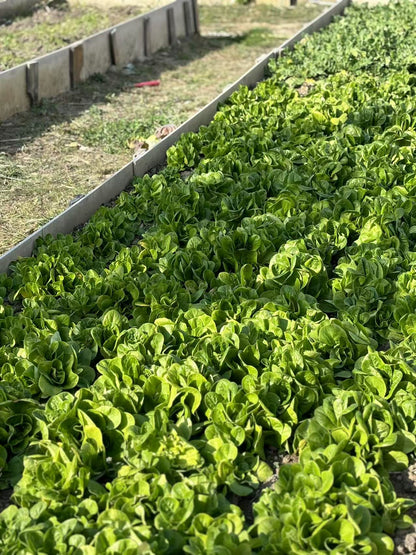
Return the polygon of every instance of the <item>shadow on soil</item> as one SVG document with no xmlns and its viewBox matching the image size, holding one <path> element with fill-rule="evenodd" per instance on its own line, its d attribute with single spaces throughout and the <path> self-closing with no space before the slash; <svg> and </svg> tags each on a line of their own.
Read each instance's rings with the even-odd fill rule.
<svg viewBox="0 0 416 555">
<path fill-rule="evenodd" d="M 225 48 L 233 43 L 241 42 L 247 39 L 249 33 L 244 35 L 207 37 L 196 37 L 185 42 L 172 49 L 160 51 L 147 61 L 131 64 L 123 69 L 102 74 L 94 75 L 76 89 L 52 99 L 44 99 L 29 111 L 15 115 L 0 124 L 0 151 L 12 156 L 24 146 L 54 126 L 64 122 L 69 122 L 91 108 L 95 104 L 109 101 L 109 96 L 114 97 L 134 86 L 136 82 L 159 79 L 165 71 L 177 69 L 203 57 L 211 51 Z"/>
</svg>

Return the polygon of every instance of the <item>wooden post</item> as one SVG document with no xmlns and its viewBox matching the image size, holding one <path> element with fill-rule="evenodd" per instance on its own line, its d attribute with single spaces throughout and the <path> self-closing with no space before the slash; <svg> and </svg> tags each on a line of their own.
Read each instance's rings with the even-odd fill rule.
<svg viewBox="0 0 416 555">
<path fill-rule="evenodd" d="M 29 95 L 32 106 L 38 102 L 39 98 L 39 65 L 37 61 L 27 63 L 26 68 L 26 86 L 27 94 Z"/>
<path fill-rule="evenodd" d="M 150 28 L 151 24 L 150 17 L 145 17 L 143 20 L 143 29 L 144 51 L 144 55 L 147 59 L 151 54 L 150 33 L 151 32 Z"/>
<path fill-rule="evenodd" d="M 83 66 L 84 58 L 84 54 L 83 45 L 84 44 L 80 43 L 75 45 L 70 48 L 70 81 L 71 89 L 75 88 L 77 84 L 81 83 L 81 73 Z"/>
<path fill-rule="evenodd" d="M 175 23 L 174 12 L 173 8 L 168 8 L 167 11 L 167 23 L 168 29 L 169 45 L 172 46 L 176 44 L 177 43 L 177 39 L 176 28 Z"/>
<path fill-rule="evenodd" d="M 117 34 L 117 29 L 115 28 L 111 30 L 109 35 L 110 45 L 111 63 L 116 66 L 119 65 L 120 56 L 119 55 L 118 41 Z"/>
<path fill-rule="evenodd" d="M 197 2 L 197 0 L 191 0 L 192 5 L 192 9 L 194 24 L 194 28 L 195 34 L 200 34 L 200 27 L 199 12 Z"/>
<path fill-rule="evenodd" d="M 186 37 L 188 37 L 192 34 L 191 27 L 191 20 L 190 7 L 188 1 L 183 2 L 183 11 L 185 27 L 185 31 Z"/>
</svg>

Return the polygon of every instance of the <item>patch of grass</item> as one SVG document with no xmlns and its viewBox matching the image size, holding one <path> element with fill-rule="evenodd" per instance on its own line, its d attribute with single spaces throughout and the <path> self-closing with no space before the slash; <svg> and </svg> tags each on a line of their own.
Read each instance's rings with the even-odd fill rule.
<svg viewBox="0 0 416 555">
<path fill-rule="evenodd" d="M 149 106 L 148 110 L 141 109 L 136 105 L 132 110 L 131 116 L 114 119 L 109 119 L 109 114 L 103 109 L 94 106 L 90 109 L 86 118 L 79 122 L 75 129 L 79 143 L 91 147 L 98 147 L 104 152 L 111 154 L 120 154 L 131 150 L 133 141 L 144 140 L 154 134 L 155 130 L 162 125 L 179 123 L 182 119 L 180 110 L 176 104 L 168 101 L 161 106 Z M 106 102 L 111 102 L 114 98 L 109 97 Z"/>
<path fill-rule="evenodd" d="M 52 99 L 42 98 L 38 103 L 33 106 L 32 111 L 33 113 L 38 115 L 40 116 L 44 116 L 48 115 L 51 116 L 57 112 L 55 103 Z"/>
<path fill-rule="evenodd" d="M 222 5 L 219 1 L 216 5 L 200 5 L 201 18 L 206 26 L 213 26 L 221 30 L 231 24 L 251 24 L 254 22 L 268 24 L 278 24 L 283 21 L 307 21 L 312 19 L 322 11 L 319 6 L 307 5 L 300 5 L 295 8 L 277 7 L 272 4 L 228 5 Z"/>
<path fill-rule="evenodd" d="M 100 121 L 95 124 L 93 123 L 80 130 L 79 135 L 79 141 L 86 146 L 100 147 L 104 151 L 110 154 L 114 154 L 122 152 L 129 148 L 129 144 L 134 140 L 147 137 L 152 133 L 152 128 L 155 124 L 154 118 L 150 121 L 144 122 L 138 120 L 126 119 L 122 118 L 115 121 Z"/>
<path fill-rule="evenodd" d="M 38 24 L 36 28 L 36 33 L 29 33 L 26 28 L 13 30 L 9 27 L 1 29 L 0 36 L 0 65 L 2 69 L 9 68 L 26 61 L 37 56 L 57 49 L 92 33 L 101 28 L 105 28 L 109 23 L 109 19 L 107 15 L 101 14 L 97 11 L 90 9 L 83 8 L 81 12 L 74 17 L 62 11 L 62 20 L 52 23 L 46 22 Z"/>
<path fill-rule="evenodd" d="M 10 164 L 10 158 L 4 152 L 0 152 L 0 188 L 1 184 L 5 184 L 6 181 L 20 180 L 25 177 L 25 171 L 24 167 L 18 164 Z"/>
<path fill-rule="evenodd" d="M 8 69 L 29 60 L 60 48 L 137 14 L 142 10 L 137 6 L 129 9 L 111 10 L 103 10 L 98 7 L 85 5 L 67 9 L 53 9 L 46 12 L 38 12 L 31 16 L 18 17 L 11 25 L 0 25 L 0 70 Z"/>
<path fill-rule="evenodd" d="M 265 47 L 269 46 L 272 43 L 276 43 L 276 37 L 274 33 L 270 29 L 266 27 L 261 27 L 252 29 L 243 36 L 241 42 L 244 46 L 249 47 L 257 46 L 258 47 L 264 46 Z"/>
</svg>

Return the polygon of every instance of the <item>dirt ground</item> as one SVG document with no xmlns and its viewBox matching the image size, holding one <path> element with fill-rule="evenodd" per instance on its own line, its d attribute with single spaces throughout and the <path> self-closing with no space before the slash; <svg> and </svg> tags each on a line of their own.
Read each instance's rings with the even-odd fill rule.
<svg viewBox="0 0 416 555">
<path fill-rule="evenodd" d="M 408 469 L 402 472 L 392 473 L 391 478 L 398 497 L 409 498 L 413 500 L 416 504 L 416 464 L 412 464 Z M 396 548 L 395 551 L 395 555 L 416 555 L 416 523 L 414 523 L 412 527 L 402 530 L 397 531 L 394 539 Z M 416 505 L 408 514 L 416 521 Z"/>
<path fill-rule="evenodd" d="M 255 515 L 253 510 L 254 506 L 259 500 L 264 490 L 273 488 L 279 477 L 279 472 L 282 465 L 293 464 L 299 462 L 299 458 L 297 454 L 279 453 L 278 449 L 268 446 L 266 449 L 266 461 L 275 473 L 265 482 L 250 496 L 242 497 L 233 494 L 231 501 L 235 504 L 240 507 L 244 514 L 246 521 L 249 525 L 253 524 Z"/>
<path fill-rule="evenodd" d="M 203 0 L 199 2 L 202 36 L 184 42 L 174 49 L 160 52 L 147 62 L 128 66 L 118 71 L 95 76 L 75 90 L 54 99 L 44 101 L 29 112 L 19 114 L 0 124 L 0 253 L 7 250 L 67 207 L 71 199 L 87 192 L 98 185 L 130 160 L 138 140 L 151 136 L 159 126 L 167 124 L 178 125 L 211 100 L 252 65 L 258 57 L 278 45 L 323 10 L 323 6 L 301 5 L 293 9 L 265 3 L 247 6 L 233 5 L 229 2 Z M 162 85 L 149 89 L 133 88 L 136 82 L 159 78 Z M 146 10 L 157 3 L 148 0 Z M 93 0 L 108 3 L 110 0 Z M 145 3 L 139 5 L 144 9 Z"/>
</svg>

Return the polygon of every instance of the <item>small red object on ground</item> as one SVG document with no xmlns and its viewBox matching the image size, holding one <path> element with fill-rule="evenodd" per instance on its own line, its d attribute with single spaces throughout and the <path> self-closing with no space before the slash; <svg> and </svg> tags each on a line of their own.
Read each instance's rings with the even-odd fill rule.
<svg viewBox="0 0 416 555">
<path fill-rule="evenodd" d="M 160 84 L 160 80 L 153 80 L 151 81 L 146 81 L 134 84 L 134 87 L 139 88 L 146 87 L 159 86 Z"/>
</svg>

